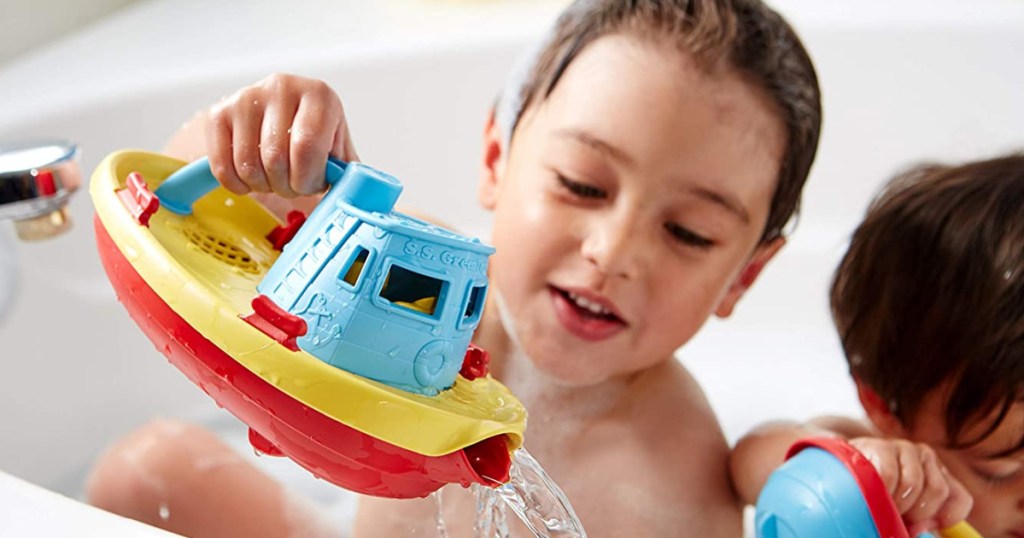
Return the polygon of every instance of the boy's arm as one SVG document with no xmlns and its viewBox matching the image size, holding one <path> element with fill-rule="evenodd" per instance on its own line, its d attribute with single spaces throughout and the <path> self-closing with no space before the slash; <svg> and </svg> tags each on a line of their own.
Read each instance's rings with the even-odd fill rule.
<svg viewBox="0 0 1024 538">
<path fill-rule="evenodd" d="M 168 141 L 164 149 L 166 155 L 190 162 L 206 154 L 206 146 L 205 127 L 209 119 L 208 109 L 202 109 L 179 128 Z"/>
<path fill-rule="evenodd" d="M 821 417 L 805 423 L 779 421 L 763 424 L 741 438 L 730 455 L 730 472 L 737 495 L 744 504 L 755 504 L 760 493 L 770 474 L 783 463 L 788 449 L 798 440 L 813 436 L 836 436 L 846 439 L 872 435 L 872 431 L 862 422 L 843 417 Z"/>
</svg>

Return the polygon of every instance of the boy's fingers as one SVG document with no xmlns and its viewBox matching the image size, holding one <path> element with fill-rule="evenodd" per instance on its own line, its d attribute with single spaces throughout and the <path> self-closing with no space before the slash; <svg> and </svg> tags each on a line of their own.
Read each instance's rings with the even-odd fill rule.
<svg viewBox="0 0 1024 538">
<path fill-rule="evenodd" d="M 253 190 L 260 192 L 269 192 L 270 188 L 262 163 L 260 152 L 260 136 L 264 114 L 261 101 L 256 92 L 242 92 L 236 99 L 232 121 L 232 130 L 233 156 L 235 169 L 239 177 Z"/>
<path fill-rule="evenodd" d="M 923 467 L 914 445 L 907 443 L 899 443 L 897 447 L 897 454 L 899 470 L 899 481 L 892 495 L 898 509 L 901 514 L 905 513 L 912 508 L 922 494 L 925 479 Z"/>
<path fill-rule="evenodd" d="M 295 104 L 290 102 L 280 102 L 267 107 L 264 117 L 261 134 L 260 151 L 261 158 L 270 189 L 276 194 L 287 197 L 292 197 L 296 196 L 289 183 L 290 154 L 290 131 L 295 112 Z"/>
<path fill-rule="evenodd" d="M 220 110 L 212 110 L 206 126 L 205 133 L 207 144 L 207 154 L 212 172 L 219 182 L 228 190 L 236 194 L 246 194 L 251 190 L 238 176 L 234 167 L 232 148 L 232 131 L 229 117 Z"/>
<path fill-rule="evenodd" d="M 898 460 L 898 456 L 894 447 L 889 443 L 882 443 L 872 439 L 866 440 L 854 439 L 849 442 L 856 448 L 872 463 L 882 480 L 888 492 L 895 497 L 900 475 Z"/>
<path fill-rule="evenodd" d="M 909 524 L 907 527 L 908 534 L 915 537 L 930 531 L 934 531 L 945 527 L 940 527 L 935 520 L 929 520 L 927 521 L 922 521 Z"/>
<path fill-rule="evenodd" d="M 937 513 L 938 527 L 942 529 L 952 526 L 966 519 L 970 512 L 973 506 L 973 498 L 963 485 L 958 481 L 950 476 L 943 467 L 941 471 L 948 481 L 949 493 L 945 501 Z"/>
<path fill-rule="evenodd" d="M 340 116 L 331 151 L 331 154 L 345 161 L 360 161 L 349 132 L 348 126 L 342 105 Z"/>
<path fill-rule="evenodd" d="M 302 195 L 311 195 L 323 190 L 324 184 L 325 163 L 334 140 L 338 120 L 322 102 L 316 99 L 311 99 L 307 96 L 300 101 L 292 127 L 290 142 L 290 183 L 292 190 Z"/>
<path fill-rule="evenodd" d="M 908 521 L 922 521 L 934 518 L 947 499 L 950 493 L 949 485 L 937 462 L 935 457 L 929 448 L 923 446 L 920 455 L 925 476 L 922 493 L 911 507 L 903 514 Z"/>
<path fill-rule="evenodd" d="M 347 162 L 356 162 L 360 160 L 347 134 L 347 129 L 342 125 L 337 128 L 334 138 L 334 142 L 329 154 Z"/>
</svg>

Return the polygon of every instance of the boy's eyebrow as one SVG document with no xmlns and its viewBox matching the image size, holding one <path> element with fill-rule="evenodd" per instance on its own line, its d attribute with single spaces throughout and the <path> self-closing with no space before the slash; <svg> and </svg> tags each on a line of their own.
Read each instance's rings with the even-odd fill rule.
<svg viewBox="0 0 1024 538">
<path fill-rule="evenodd" d="M 712 190 L 701 187 L 692 187 L 689 191 L 699 197 L 719 205 L 739 218 L 746 224 L 750 224 L 750 216 L 746 209 L 739 203 L 735 200 Z"/>
<path fill-rule="evenodd" d="M 556 131 L 556 134 L 564 138 L 572 139 L 625 164 L 633 164 L 634 162 L 632 158 L 622 150 L 601 139 L 581 130 L 570 128 L 565 128 Z"/>
<path fill-rule="evenodd" d="M 622 150 L 584 131 L 571 128 L 556 130 L 557 135 L 577 141 L 611 157 L 625 164 L 633 164 L 633 159 Z M 742 205 L 732 198 L 702 187 L 694 187 L 688 191 L 697 196 L 720 206 L 739 218 L 746 224 L 750 224 L 750 215 Z"/>
</svg>

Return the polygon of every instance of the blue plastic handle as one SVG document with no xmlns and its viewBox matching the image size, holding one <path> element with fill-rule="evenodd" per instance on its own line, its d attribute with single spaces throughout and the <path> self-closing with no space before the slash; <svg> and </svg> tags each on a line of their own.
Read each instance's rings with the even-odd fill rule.
<svg viewBox="0 0 1024 538">
<path fill-rule="evenodd" d="M 191 215 L 194 203 L 217 187 L 219 183 L 213 174 L 206 156 L 186 165 L 173 173 L 156 189 L 155 194 L 160 201 L 161 206 L 174 213 L 185 216 Z M 338 182 L 343 175 L 348 163 L 333 157 L 329 157 L 325 170 L 326 183 L 331 186 Z"/>
</svg>

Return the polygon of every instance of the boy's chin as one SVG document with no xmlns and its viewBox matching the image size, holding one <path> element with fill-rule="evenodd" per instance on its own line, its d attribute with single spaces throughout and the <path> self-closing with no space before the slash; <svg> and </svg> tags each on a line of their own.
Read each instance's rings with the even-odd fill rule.
<svg viewBox="0 0 1024 538">
<path fill-rule="evenodd" d="M 564 353 L 546 353 L 544 354 L 530 355 L 530 359 L 535 369 L 541 373 L 550 383 L 568 388 L 580 388 L 597 385 L 610 379 L 616 375 L 602 367 L 599 360 L 595 360 L 595 357 L 574 356 Z"/>
</svg>

